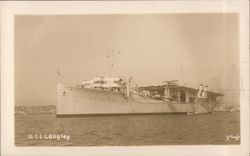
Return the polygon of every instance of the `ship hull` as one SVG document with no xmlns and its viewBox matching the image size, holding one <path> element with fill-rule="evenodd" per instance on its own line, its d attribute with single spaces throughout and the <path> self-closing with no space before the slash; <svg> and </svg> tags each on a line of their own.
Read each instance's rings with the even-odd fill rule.
<svg viewBox="0 0 250 156">
<path fill-rule="evenodd" d="M 132 115 L 149 114 L 178 113 L 210 114 L 215 104 L 206 103 L 202 102 L 190 104 L 191 103 L 167 103 L 160 100 L 156 100 L 148 98 L 136 97 L 131 97 L 129 98 L 119 92 L 115 92 L 104 90 L 98 90 L 94 89 L 82 88 L 77 86 L 58 84 L 57 89 L 57 113 L 56 113 L 58 117 L 69 116 L 79 116 L 86 115 L 84 116 L 95 115 L 125 115 L 130 114 Z"/>
</svg>

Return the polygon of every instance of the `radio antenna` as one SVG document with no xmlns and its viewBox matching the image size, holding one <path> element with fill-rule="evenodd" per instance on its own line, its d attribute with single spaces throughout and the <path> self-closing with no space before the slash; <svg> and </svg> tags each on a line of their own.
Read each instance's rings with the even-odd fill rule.
<svg viewBox="0 0 250 156">
<path fill-rule="evenodd" d="M 114 45 L 112 42 L 111 47 L 111 49 L 107 51 L 106 58 L 106 59 L 108 63 L 111 68 L 111 74 L 113 70 L 113 69 L 115 66 L 115 55 L 121 55 L 121 54 L 120 50 L 116 50 L 114 47 Z"/>
</svg>

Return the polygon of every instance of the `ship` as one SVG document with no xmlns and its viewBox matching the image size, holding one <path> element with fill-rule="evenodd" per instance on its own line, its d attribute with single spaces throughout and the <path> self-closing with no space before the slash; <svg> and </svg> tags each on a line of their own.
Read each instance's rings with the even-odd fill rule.
<svg viewBox="0 0 250 156">
<path fill-rule="evenodd" d="M 164 84 L 155 86 L 143 86 L 139 87 L 136 83 L 136 87 L 131 87 L 132 77 L 131 77 L 126 80 L 120 77 L 108 77 L 100 76 L 88 81 L 84 81 L 80 84 L 69 84 L 57 83 L 57 102 L 56 113 L 57 117 L 78 116 L 101 115 L 124 115 L 128 114 L 132 115 L 147 114 L 157 114 L 178 113 L 182 113 L 190 115 L 203 114 L 210 114 L 218 103 L 217 98 L 223 96 L 222 94 L 208 91 L 208 86 L 201 84 L 196 88 L 198 89 L 180 85 L 175 82 L 178 80 L 169 81 L 165 81 Z"/>
</svg>

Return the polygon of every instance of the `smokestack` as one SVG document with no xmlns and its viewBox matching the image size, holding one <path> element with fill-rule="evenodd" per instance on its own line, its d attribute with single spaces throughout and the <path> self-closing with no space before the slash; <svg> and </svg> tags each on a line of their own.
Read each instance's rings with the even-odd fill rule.
<svg viewBox="0 0 250 156">
<path fill-rule="evenodd" d="M 207 92 L 208 90 L 208 86 L 206 85 L 204 89 L 204 92 Z"/>
<path fill-rule="evenodd" d="M 202 98 L 207 98 L 207 92 L 208 86 L 205 86 L 204 91 L 202 93 Z"/>
<path fill-rule="evenodd" d="M 201 93 L 203 89 L 203 84 L 200 84 L 199 89 L 199 93 Z"/>
</svg>

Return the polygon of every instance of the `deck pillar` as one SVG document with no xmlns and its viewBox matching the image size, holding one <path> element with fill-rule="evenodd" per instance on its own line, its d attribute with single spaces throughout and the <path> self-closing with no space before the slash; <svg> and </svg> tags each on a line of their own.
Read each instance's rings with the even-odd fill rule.
<svg viewBox="0 0 250 156">
<path fill-rule="evenodd" d="M 186 97 L 185 102 L 185 103 L 189 103 L 189 92 L 187 90 L 185 93 L 185 99 Z"/>
<path fill-rule="evenodd" d="M 177 102 L 181 102 L 180 96 L 181 97 L 180 91 L 178 91 L 177 94 Z"/>
</svg>

